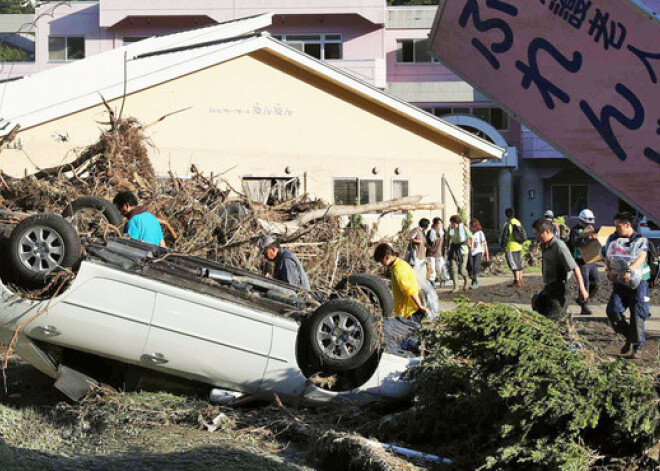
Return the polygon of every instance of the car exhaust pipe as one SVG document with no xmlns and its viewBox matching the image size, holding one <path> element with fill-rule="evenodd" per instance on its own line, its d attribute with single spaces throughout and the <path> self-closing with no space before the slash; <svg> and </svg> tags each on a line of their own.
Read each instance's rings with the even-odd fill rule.
<svg viewBox="0 0 660 471">
<path fill-rule="evenodd" d="M 230 284 L 236 282 L 234 275 L 229 272 L 214 269 L 200 268 L 201 276 L 217 281 L 221 283 Z"/>
</svg>

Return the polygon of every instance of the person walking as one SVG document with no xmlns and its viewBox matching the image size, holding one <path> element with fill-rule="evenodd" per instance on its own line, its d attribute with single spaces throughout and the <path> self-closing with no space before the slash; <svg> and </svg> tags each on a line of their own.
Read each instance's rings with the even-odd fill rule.
<svg viewBox="0 0 660 471">
<path fill-rule="evenodd" d="M 442 218 L 436 217 L 432 220 L 432 224 L 426 235 L 427 243 L 427 263 L 429 270 L 429 280 L 434 287 L 437 279 L 441 282 L 443 282 L 444 253 L 444 230 L 442 226 Z"/>
<path fill-rule="evenodd" d="M 537 312 L 553 320 L 560 320 L 565 316 L 567 304 L 567 284 L 571 272 L 574 274 L 582 300 L 587 301 L 589 295 L 584 285 L 580 271 L 567 246 L 554 232 L 551 221 L 544 219 L 539 219 L 533 223 L 534 232 L 542 250 L 542 273 L 544 284 L 543 290 L 532 298 L 532 308 Z"/>
<path fill-rule="evenodd" d="M 593 212 L 588 209 L 585 209 L 580 212 L 577 224 L 571 228 L 569 235 L 569 244 L 573 251 L 573 256 L 577 263 L 580 269 L 584 283 L 589 293 L 589 297 L 593 298 L 599 289 L 600 281 L 598 270 L 596 263 L 586 263 L 581 254 L 580 249 L 588 244 L 593 240 L 598 238 L 594 227 L 595 219 Z M 591 315 L 592 312 L 587 302 L 580 302 L 581 310 L 581 315 Z"/>
<path fill-rule="evenodd" d="M 464 291 L 468 289 L 468 278 L 467 266 L 470 250 L 472 243 L 472 234 L 462 221 L 461 217 L 457 215 L 453 215 L 450 219 L 450 226 L 448 231 L 449 247 L 448 254 L 453 284 L 452 292 L 458 292 L 458 277 L 459 275 L 464 279 L 463 287 Z"/>
<path fill-rule="evenodd" d="M 127 220 L 124 226 L 124 233 L 132 238 L 140 240 L 155 245 L 165 247 L 164 237 L 160 223 L 156 217 L 144 207 L 138 205 L 138 200 L 134 193 L 130 191 L 124 190 L 117 193 L 113 200 L 113 203 Z"/>
<path fill-rule="evenodd" d="M 615 215 L 614 221 L 616 230 L 608 239 L 601 253 L 606 262 L 608 277 L 613 283 L 613 289 L 606 310 L 607 315 L 615 332 L 625 337 L 625 343 L 621 350 L 621 354 L 627 354 L 633 348 L 630 358 L 637 358 L 641 355 L 642 349 L 645 344 L 645 320 L 649 317 L 650 309 L 649 285 L 650 275 L 650 267 L 648 263 L 649 249 L 649 241 L 633 228 L 633 215 L 628 212 L 620 212 Z M 630 309 L 630 322 L 626 321 L 624 315 L 625 310 Z"/>
<path fill-rule="evenodd" d="M 489 261 L 489 253 L 487 241 L 481 225 L 478 219 L 472 219 L 470 223 L 470 229 L 472 233 L 472 243 L 469 260 L 469 269 L 471 280 L 472 278 L 471 288 L 474 289 L 478 288 L 478 276 L 480 272 L 482 257 L 484 261 Z"/>
<path fill-rule="evenodd" d="M 410 265 L 400 258 L 398 253 L 387 243 L 381 243 L 374 250 L 374 260 L 389 269 L 391 281 L 391 285 L 394 303 L 393 311 L 395 315 L 400 316 L 405 319 L 410 319 L 421 326 L 421 319 L 428 313 L 428 309 L 423 305 L 420 295 L 420 290 L 415 273 Z"/>
<path fill-rule="evenodd" d="M 555 236 L 561 238 L 562 234 L 560 225 L 554 220 L 554 212 L 551 210 L 546 210 L 544 214 L 544 219 L 545 219 L 551 222 Z"/>
<path fill-rule="evenodd" d="M 522 244 L 527 237 L 524 229 L 520 221 L 515 218 L 515 212 L 513 208 L 506 208 L 505 213 L 507 220 L 502 229 L 500 240 L 500 246 L 505 252 L 505 256 L 507 263 L 513 274 L 515 280 L 508 286 L 514 286 L 519 288 L 524 286 L 523 277 L 522 250 Z"/>
<path fill-rule="evenodd" d="M 288 250 L 281 248 L 280 244 L 271 236 L 265 236 L 260 239 L 258 246 L 259 250 L 258 256 L 263 255 L 269 262 L 274 263 L 273 278 L 309 290 L 310 286 L 306 273 L 299 259 L 293 253 Z"/>
<path fill-rule="evenodd" d="M 426 232 L 431 222 L 426 217 L 419 220 L 418 226 L 412 230 L 408 236 L 409 241 L 408 250 L 406 256 L 406 260 L 422 279 L 427 277 L 426 257 L 427 245 Z"/>
</svg>

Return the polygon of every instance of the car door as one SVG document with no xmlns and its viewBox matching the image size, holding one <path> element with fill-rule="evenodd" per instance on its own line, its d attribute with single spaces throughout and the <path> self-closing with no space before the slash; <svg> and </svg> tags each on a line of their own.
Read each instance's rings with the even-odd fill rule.
<svg viewBox="0 0 660 471">
<path fill-rule="evenodd" d="M 167 293 L 158 293 L 154 313 L 141 363 L 150 368 L 223 387 L 252 392 L 257 390 L 264 374 L 272 339 L 272 314 L 252 309 L 238 303 L 172 287 Z"/>
<path fill-rule="evenodd" d="M 135 285 L 140 279 L 132 275 L 116 272 L 114 277 L 92 276 L 76 286 L 49 309 L 44 324 L 38 328 L 41 332 L 37 337 L 44 338 L 51 343 L 131 363 L 138 363 L 145 344 L 156 296 L 153 289 Z"/>
</svg>

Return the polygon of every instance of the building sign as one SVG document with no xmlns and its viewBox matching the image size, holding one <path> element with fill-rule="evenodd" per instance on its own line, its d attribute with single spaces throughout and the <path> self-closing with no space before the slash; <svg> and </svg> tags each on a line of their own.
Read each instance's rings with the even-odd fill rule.
<svg viewBox="0 0 660 471">
<path fill-rule="evenodd" d="M 660 20 L 629 0 L 441 0 L 431 36 L 431 50 L 436 57 L 458 74 L 515 114 L 522 121 L 586 171 L 643 212 L 660 221 Z"/>
</svg>

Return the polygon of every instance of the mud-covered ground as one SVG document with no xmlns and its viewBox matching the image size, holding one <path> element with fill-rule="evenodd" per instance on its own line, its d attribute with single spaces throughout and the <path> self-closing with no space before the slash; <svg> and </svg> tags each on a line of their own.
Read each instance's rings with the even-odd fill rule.
<svg viewBox="0 0 660 471">
<path fill-rule="evenodd" d="M 461 290 L 457 293 L 451 293 L 450 284 L 438 290 L 440 300 L 450 300 L 459 295 L 463 295 L 476 302 L 490 302 L 530 304 L 532 295 L 542 290 L 543 284 L 541 272 L 524 274 L 524 287 L 516 288 L 508 285 L 513 281 L 513 277 L 501 276 L 480 278 L 480 285 L 478 289 Z M 600 271 L 600 288 L 590 302 L 594 305 L 607 305 L 612 289 L 612 284 L 606 277 L 604 271 Z M 651 290 L 651 305 L 660 305 L 660 287 Z M 571 288 L 572 298 L 576 297 L 576 286 L 574 280 L 571 280 Z M 463 280 L 459 280 L 461 288 Z M 570 302 L 575 303 L 574 299 Z"/>
<path fill-rule="evenodd" d="M 18 470 L 112 470 L 117 469 L 180 470 L 225 469 L 234 471 L 263 470 L 281 471 L 310 470 L 302 449 L 278 440 L 273 433 L 247 424 L 237 425 L 234 417 L 228 416 L 221 429 L 212 433 L 201 425 L 201 421 L 210 421 L 220 408 L 181 396 L 159 393 L 129 393 L 113 396 L 108 404 L 73 404 L 51 385 L 54 381 L 13 356 L 7 370 L 7 392 L 0 391 L 0 469 L 9 471 Z"/>
<path fill-rule="evenodd" d="M 364 437 L 373 438 L 372 425 L 399 407 L 338 405 L 323 407 L 292 407 L 277 400 L 254 402 L 235 407 L 224 407 L 209 403 L 204 395 L 194 395 L 190 389 L 186 394 L 158 391 L 118 392 L 104 386 L 78 403 L 72 402 L 54 388 L 52 380 L 13 355 L 6 370 L 7 389 L 0 388 L 0 471 L 63 470 L 155 470 L 198 471 L 202 469 L 218 469 L 234 471 L 309 471 L 319 469 L 348 469 L 343 465 L 329 466 L 348 452 L 326 440 L 322 446 L 317 440 L 330 434 L 354 437 L 364 442 Z M 431 465 L 427 462 L 414 463 L 368 444 L 358 452 L 353 448 L 351 460 L 358 458 L 356 469 L 386 469 L 394 471 L 421 471 Z M 210 432 L 205 425 L 220 416 L 217 430 Z M 385 464 L 385 468 L 370 468 L 365 465 L 375 460 Z M 0 355 L 5 355 L 4 347 L 0 346 Z"/>
</svg>

